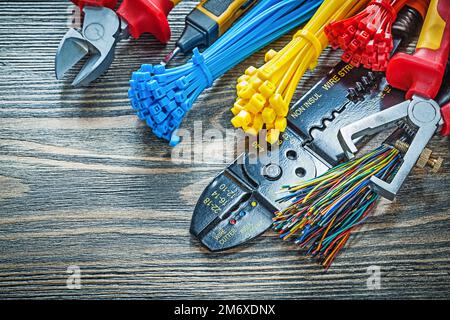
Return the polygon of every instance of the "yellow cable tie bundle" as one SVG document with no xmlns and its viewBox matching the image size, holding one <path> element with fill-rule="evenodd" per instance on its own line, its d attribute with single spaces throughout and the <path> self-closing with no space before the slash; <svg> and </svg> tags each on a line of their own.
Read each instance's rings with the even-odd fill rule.
<svg viewBox="0 0 450 320">
<path fill-rule="evenodd" d="M 267 130 L 266 140 L 271 144 L 276 143 L 279 139 L 280 133 L 285 131 L 287 126 L 287 117 L 291 101 L 300 80 L 308 68 L 312 70 L 317 64 L 318 59 L 323 50 L 329 43 L 324 31 L 325 26 L 334 21 L 340 20 L 353 15 L 364 7 L 371 0 L 345 0 L 341 1 L 331 0 L 325 0 L 312 18 L 303 29 L 299 30 L 288 44 L 278 52 L 270 49 L 265 56 L 265 64 L 259 68 L 251 66 L 246 70 L 244 75 L 238 78 L 236 87 L 238 96 L 231 110 L 234 116 L 231 121 L 234 127 L 243 129 L 247 134 L 256 135 L 263 129 Z"/>
</svg>

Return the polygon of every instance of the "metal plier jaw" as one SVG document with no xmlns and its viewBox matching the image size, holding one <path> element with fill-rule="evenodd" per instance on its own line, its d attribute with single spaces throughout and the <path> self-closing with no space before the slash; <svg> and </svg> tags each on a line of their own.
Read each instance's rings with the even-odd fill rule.
<svg viewBox="0 0 450 320">
<path fill-rule="evenodd" d="M 119 41 L 129 36 L 127 23 L 122 19 L 111 9 L 104 7 L 85 6 L 83 9 L 84 13 L 84 22 L 81 30 L 70 28 L 60 42 L 56 56 L 55 63 L 56 78 L 60 79 L 81 60 L 86 56 L 90 56 L 72 83 L 73 86 L 85 86 L 103 74 L 110 66 L 113 60 L 116 46 Z"/>
<path fill-rule="evenodd" d="M 390 183 L 384 181 L 376 177 L 372 177 L 370 182 L 373 189 L 378 193 L 389 200 L 393 200 L 410 172 L 413 168 L 419 158 L 421 153 L 438 129 L 442 126 L 443 122 L 439 105 L 433 100 L 417 96 L 413 96 L 413 98 L 367 117 L 341 128 L 338 134 L 338 138 L 348 158 L 352 159 L 358 150 L 353 140 L 366 135 L 371 135 L 395 126 L 399 122 L 404 121 L 409 127 L 414 128 L 416 132 L 407 151 L 403 157 L 403 162 L 398 171 Z"/>
</svg>

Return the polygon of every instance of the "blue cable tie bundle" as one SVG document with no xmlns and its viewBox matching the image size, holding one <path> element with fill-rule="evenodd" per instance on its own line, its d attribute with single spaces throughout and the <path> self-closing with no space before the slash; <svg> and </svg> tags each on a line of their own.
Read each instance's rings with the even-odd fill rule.
<svg viewBox="0 0 450 320">
<path fill-rule="evenodd" d="M 138 71 L 134 72 L 130 81 L 129 97 L 133 108 L 140 119 L 145 121 L 157 137 L 169 140 L 172 147 L 180 143 L 180 137 L 175 134 L 184 118 L 202 92 L 213 85 L 214 81 L 236 65 L 254 53 L 293 29 L 310 19 L 324 0 L 262 0 L 226 33 L 201 54 L 198 49 L 194 49 L 192 57 L 186 64 L 166 70 L 164 66 L 144 64 Z"/>
</svg>

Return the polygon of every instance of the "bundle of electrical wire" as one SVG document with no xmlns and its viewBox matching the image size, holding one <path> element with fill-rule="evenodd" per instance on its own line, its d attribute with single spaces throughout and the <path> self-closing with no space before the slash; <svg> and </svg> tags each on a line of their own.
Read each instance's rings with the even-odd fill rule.
<svg viewBox="0 0 450 320">
<path fill-rule="evenodd" d="M 375 176 L 387 182 L 396 173 L 402 162 L 400 153 L 395 147 L 385 144 L 375 150 L 358 159 L 352 160 L 335 167 L 319 177 L 296 185 L 284 186 L 282 192 L 287 194 L 276 201 L 280 203 L 289 203 L 289 207 L 275 214 L 273 228 L 280 233 L 280 238 L 286 240 L 294 237 L 296 243 L 309 254 L 317 257 L 325 268 L 329 267 L 338 253 L 343 247 L 354 230 L 363 223 L 373 210 L 380 196 L 368 186 L 371 178 Z"/>
<path fill-rule="evenodd" d="M 231 121 L 234 127 L 241 128 L 248 134 L 256 136 L 263 129 L 267 129 L 266 140 L 271 144 L 278 141 L 280 133 L 285 131 L 287 124 L 286 118 L 292 98 L 300 80 L 308 68 L 313 69 L 316 65 L 322 50 L 329 44 L 323 28 L 329 23 L 353 15 L 366 5 L 369 0 L 347 0 L 341 1 L 325 0 L 306 26 L 295 34 L 291 42 L 278 52 L 271 50 L 265 55 L 265 64 L 259 69 L 251 65 L 237 81 L 237 99 L 231 110 L 234 116 Z"/>
<path fill-rule="evenodd" d="M 353 65 L 358 67 L 362 65 L 366 68 L 375 71 L 385 71 L 386 69 L 393 46 L 392 26 L 396 19 L 398 12 L 409 0 L 372 0 L 365 10 L 350 18 L 340 21 L 334 22 L 328 25 L 325 30 L 331 44 L 335 49 L 339 47 L 343 50 L 342 60 Z"/>
<path fill-rule="evenodd" d="M 214 81 L 244 59 L 299 25 L 310 19 L 323 0 L 262 0 L 211 46 L 202 53 L 195 49 L 192 58 L 184 65 L 166 70 L 163 65 L 143 65 L 138 71 L 133 73 L 130 83 L 129 97 L 133 108 L 141 120 L 145 120 L 155 135 L 170 141 L 170 145 L 174 146 L 181 141 L 175 131 L 200 94 L 207 88 L 212 86 Z"/>
</svg>

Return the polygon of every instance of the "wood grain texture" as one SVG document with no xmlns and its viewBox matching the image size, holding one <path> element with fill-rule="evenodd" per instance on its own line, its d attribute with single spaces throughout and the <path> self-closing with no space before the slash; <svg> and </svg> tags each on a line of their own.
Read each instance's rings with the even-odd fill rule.
<svg viewBox="0 0 450 320">
<path fill-rule="evenodd" d="M 156 139 L 131 111 L 126 94 L 130 73 L 144 63 L 157 63 L 172 47 L 173 41 L 166 48 L 148 35 L 137 41 L 125 41 L 118 46 L 116 59 L 109 71 L 90 88 L 76 89 L 69 86 L 69 81 L 56 81 L 54 77 L 54 56 L 59 40 L 67 30 L 70 2 L 65 0 L 17 1 L 0 2 L 0 298 L 181 298 L 254 299 L 281 298 L 450 298 L 450 203 L 449 198 L 450 168 L 447 162 L 439 175 L 428 175 L 416 168 L 395 203 L 382 202 L 366 226 L 351 239 L 350 243 L 327 273 L 313 261 L 298 254 L 292 245 L 278 241 L 271 231 L 244 247 L 220 254 L 212 254 L 201 248 L 188 231 L 194 205 L 204 187 L 225 165 L 214 160 L 191 164 L 175 164 L 170 161 L 171 150 L 166 142 Z M 192 130 L 195 119 L 203 119 L 205 128 L 230 129 L 228 107 L 233 103 L 235 78 L 250 64 L 261 65 L 264 50 L 236 67 L 202 95 L 182 126 Z M 326 50 L 315 72 L 305 75 L 296 94 L 297 99 L 340 58 L 338 54 Z M 170 16 L 174 39 L 181 33 L 184 17 L 193 7 L 196 1 L 184 1 Z M 71 264 L 80 266 L 82 274 L 82 290 L 66 289 L 67 269 Z M 380 265 L 382 273 L 382 289 L 367 290 L 367 266 Z M 437 155 L 448 156 L 449 139 L 433 138 L 431 146 Z M 290 39 L 287 35 L 271 47 L 280 48 Z"/>
</svg>

